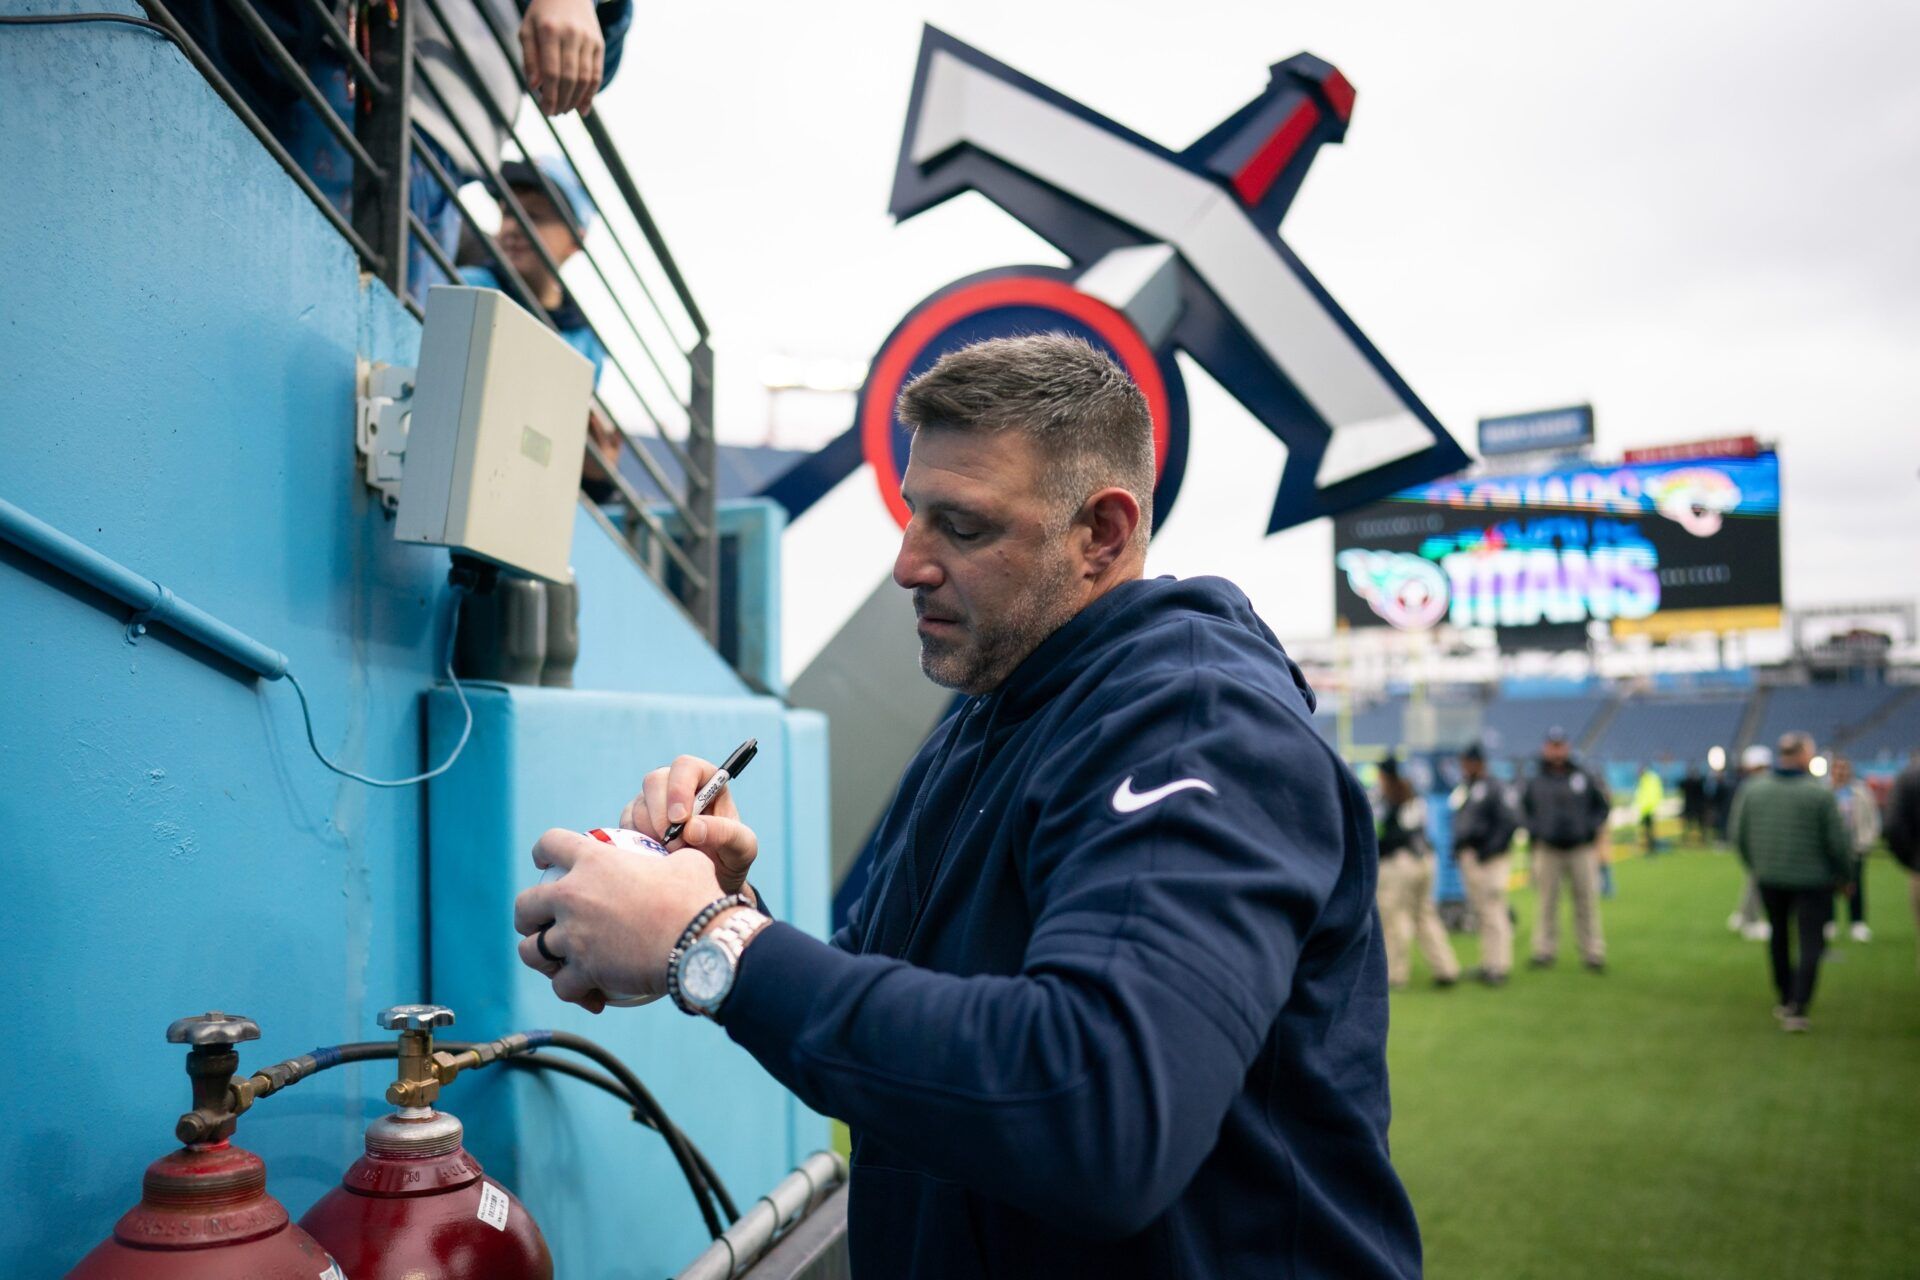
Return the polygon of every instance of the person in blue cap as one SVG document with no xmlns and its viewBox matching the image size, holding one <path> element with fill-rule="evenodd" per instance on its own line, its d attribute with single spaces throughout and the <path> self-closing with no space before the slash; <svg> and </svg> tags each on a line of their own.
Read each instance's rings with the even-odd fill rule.
<svg viewBox="0 0 1920 1280">
<path fill-rule="evenodd" d="M 559 159 L 541 158 L 536 165 L 523 160 L 506 161 L 500 173 L 549 257 L 561 268 L 581 249 L 575 226 L 583 236 L 590 231 L 598 211 L 573 169 Z M 522 279 L 561 337 L 593 363 L 596 385 L 608 353 L 578 303 L 543 258 L 502 199 L 500 230 L 496 240 L 513 271 Z M 589 411 L 589 435 L 595 459 L 586 465 L 582 486 L 597 503 L 612 498 L 614 486 L 606 473 L 617 467 L 620 437 L 597 409 Z M 492 265 L 462 265 L 462 280 L 468 284 L 517 294 Z"/>
<path fill-rule="evenodd" d="M 598 212 L 583 186 L 566 163 L 545 157 L 536 165 L 523 160 L 506 161 L 500 170 L 513 196 L 525 212 L 535 235 L 555 264 L 562 267 L 582 248 L 574 227 L 583 235 L 589 231 Z M 497 241 L 510 266 L 525 284 L 561 336 L 594 364 L 596 383 L 607 353 L 588 321 L 585 313 L 539 253 L 503 200 L 501 204 L 502 222 Z M 515 291 L 491 265 L 463 265 L 461 275 L 466 284 L 498 289 L 513 296 Z M 561 198 L 557 204 L 548 187 Z"/>
</svg>

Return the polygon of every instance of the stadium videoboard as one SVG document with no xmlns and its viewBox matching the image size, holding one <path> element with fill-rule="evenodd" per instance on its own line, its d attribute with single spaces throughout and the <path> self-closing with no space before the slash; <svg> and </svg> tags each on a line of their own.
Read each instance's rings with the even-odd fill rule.
<svg viewBox="0 0 1920 1280">
<path fill-rule="evenodd" d="M 1671 634 L 1778 626 L 1781 606 L 1780 475 L 1777 455 L 1768 451 L 1755 457 L 1607 466 L 1588 464 L 1523 475 L 1489 475 L 1418 486 L 1335 518 L 1335 615 L 1342 625 L 1420 632 L 1440 625 L 1557 632 L 1596 620 L 1611 623 L 1615 634 Z"/>
</svg>

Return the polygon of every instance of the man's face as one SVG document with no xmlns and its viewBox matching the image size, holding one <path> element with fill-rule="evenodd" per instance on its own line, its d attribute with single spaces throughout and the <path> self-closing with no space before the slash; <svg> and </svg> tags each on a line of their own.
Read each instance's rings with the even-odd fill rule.
<svg viewBox="0 0 1920 1280">
<path fill-rule="evenodd" d="M 578 244 L 563 216 L 544 192 L 536 189 L 514 188 L 513 194 L 526 212 L 533 229 L 554 261 L 562 265 L 578 250 Z M 553 276 L 504 203 L 502 207 L 502 223 L 498 239 L 501 249 L 515 270 L 537 294 Z"/>
<path fill-rule="evenodd" d="M 1480 758 L 1469 756 L 1462 756 L 1460 764 L 1462 775 L 1469 782 L 1478 780 L 1483 776 L 1485 769 L 1484 763 Z"/>
<path fill-rule="evenodd" d="M 1077 613 L 1087 600 L 1087 585 L 1076 558 L 1066 517 L 1040 492 L 1041 457 L 1030 439 L 1012 432 L 981 433 L 922 428 L 915 436 L 901 490 L 911 515 L 892 574 L 896 584 L 913 592 L 923 672 L 937 684 L 973 695 L 996 688 L 1045 638 Z"/>
<path fill-rule="evenodd" d="M 1570 757 L 1570 744 L 1564 740 L 1549 740 L 1543 746 L 1543 758 L 1551 765 L 1558 766 L 1566 764 Z"/>
<path fill-rule="evenodd" d="M 1836 786 L 1845 786 L 1852 780 L 1853 772 L 1850 762 L 1843 759 L 1835 762 L 1833 769 L 1833 781 Z"/>
</svg>

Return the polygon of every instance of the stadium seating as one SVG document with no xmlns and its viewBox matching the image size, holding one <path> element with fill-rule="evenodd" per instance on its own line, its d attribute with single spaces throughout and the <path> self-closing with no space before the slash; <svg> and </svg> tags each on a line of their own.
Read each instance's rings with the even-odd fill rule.
<svg viewBox="0 0 1920 1280">
<path fill-rule="evenodd" d="M 1631 699 L 1623 703 L 1588 756 L 1596 760 L 1629 764 L 1652 762 L 1664 756 L 1680 764 L 1703 761 L 1712 747 L 1720 746 L 1732 753 L 1748 703 L 1748 697 L 1723 695 L 1665 699 Z"/>
<path fill-rule="evenodd" d="M 1846 737 L 1849 730 L 1869 723 L 1895 695 L 1905 692 L 1901 687 L 1875 683 L 1784 686 L 1762 691 L 1765 703 L 1753 741 L 1771 746 L 1781 734 L 1796 730 L 1812 733 L 1820 750 L 1827 749 Z"/>
<path fill-rule="evenodd" d="M 1533 698 L 1496 697 L 1485 708 L 1482 732 L 1483 744 L 1490 755 L 1504 757 L 1526 757 L 1535 753 L 1548 730 L 1556 726 L 1564 728 L 1575 743 L 1583 742 L 1586 733 L 1607 704 L 1607 698 L 1600 694 Z"/>
<path fill-rule="evenodd" d="M 1900 688 L 1891 691 L 1877 718 L 1857 732 L 1838 741 L 1837 748 L 1861 764 L 1876 763 L 1895 766 L 1904 761 L 1910 752 L 1920 748 L 1920 688 Z"/>
<path fill-rule="evenodd" d="M 1538 697 L 1493 695 L 1475 708 L 1482 719 L 1479 737 L 1502 777 L 1534 756 L 1547 730 L 1558 725 L 1567 731 L 1585 759 L 1604 770 L 1615 785 L 1628 784 L 1643 764 L 1657 764 L 1672 782 L 1689 765 L 1705 766 L 1708 751 L 1719 745 L 1732 757 L 1751 742 L 1769 745 L 1783 732 L 1796 729 L 1813 733 L 1823 753 L 1844 752 L 1863 765 L 1886 769 L 1920 747 L 1920 687 L 1873 684 L 1869 685 L 1789 685 L 1744 692 L 1558 694 Z M 1352 716 L 1351 743 L 1364 757 L 1384 751 L 1404 752 L 1408 697 L 1392 696 L 1358 706 Z M 1338 743 L 1338 696 L 1329 696 L 1314 718 L 1315 729 L 1330 743 Z M 1438 702 L 1460 702 L 1463 691 L 1455 689 L 1430 694 Z"/>
</svg>

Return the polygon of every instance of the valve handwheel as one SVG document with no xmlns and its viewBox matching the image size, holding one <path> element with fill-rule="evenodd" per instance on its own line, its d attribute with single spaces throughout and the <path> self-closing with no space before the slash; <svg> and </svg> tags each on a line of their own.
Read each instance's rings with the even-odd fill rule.
<svg viewBox="0 0 1920 1280">
<path fill-rule="evenodd" d="M 384 1009 L 377 1016 L 377 1024 L 383 1029 L 397 1031 L 432 1031 L 455 1024 L 455 1013 L 450 1007 L 432 1004 L 403 1004 Z"/>
</svg>

